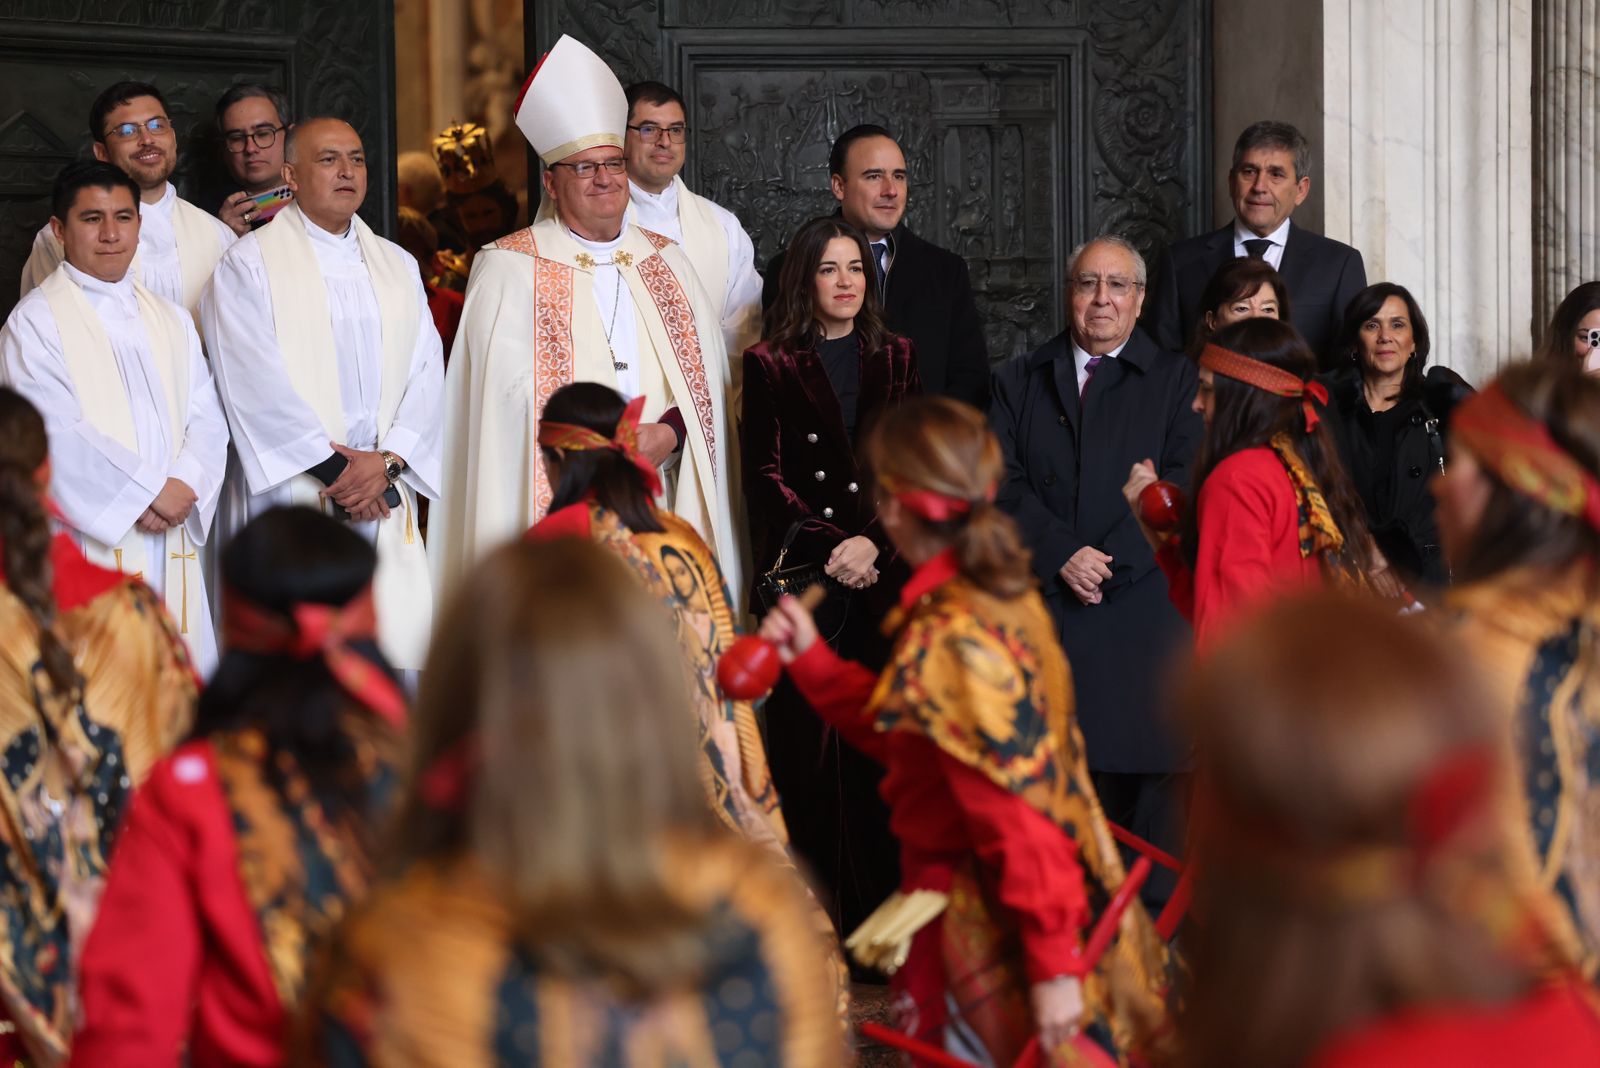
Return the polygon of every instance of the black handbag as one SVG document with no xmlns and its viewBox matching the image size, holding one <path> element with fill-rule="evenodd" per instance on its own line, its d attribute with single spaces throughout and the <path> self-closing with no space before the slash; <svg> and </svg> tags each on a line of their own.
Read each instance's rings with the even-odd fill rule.
<svg viewBox="0 0 1600 1068">
<path fill-rule="evenodd" d="M 826 588 L 827 596 L 813 613 L 821 638 L 831 645 L 841 635 L 849 616 L 852 590 L 826 574 L 824 564 L 808 563 L 784 567 L 788 552 L 804 521 L 797 520 L 788 527 L 774 565 L 756 579 L 756 593 L 764 614 L 771 611 L 783 596 L 797 596 L 806 589 L 821 583 Z"/>
</svg>

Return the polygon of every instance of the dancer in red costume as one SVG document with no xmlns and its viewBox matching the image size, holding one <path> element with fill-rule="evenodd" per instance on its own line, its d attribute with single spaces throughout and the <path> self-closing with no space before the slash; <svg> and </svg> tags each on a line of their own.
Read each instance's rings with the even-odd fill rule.
<svg viewBox="0 0 1600 1068">
<path fill-rule="evenodd" d="M 891 624 L 896 644 L 881 678 L 831 652 L 802 605 L 787 597 L 762 625 L 803 695 L 851 743 L 887 766 L 882 789 L 901 848 L 902 886 L 849 940 L 858 958 L 895 972 L 905 1026 L 919 1038 L 982 1051 L 997 1064 L 1010 1064 L 1036 1033 L 1051 1057 L 1080 1029 L 1109 1049 L 1124 1053 L 1147 1046 L 1162 1017 L 1166 956 L 1146 913 L 1135 902 L 1123 917 L 1120 938 L 1099 969 L 1082 976 L 1075 954 L 1086 925 L 1126 876 L 1090 782 L 1073 713 L 1070 672 L 1011 520 L 990 502 L 1003 467 L 999 447 L 977 410 L 943 398 L 914 399 L 885 414 L 867 445 L 883 528 L 914 570 Z"/>
<path fill-rule="evenodd" d="M 1180 703 L 1198 752 L 1193 849 L 1199 875 L 1191 956 L 1193 975 L 1180 1024 L 1185 1068 L 1344 1068 L 1574 1066 L 1600 1064 L 1600 1023 L 1595 992 L 1568 966 L 1539 892 L 1522 879 L 1496 801 L 1505 767 L 1498 754 L 1503 719 L 1492 694 L 1448 642 L 1383 606 L 1322 591 L 1282 600 L 1239 628 L 1201 661 Z"/>
<path fill-rule="evenodd" d="M 3 753 L 4 785 L 0 799 L 0 1018 L 9 1022 L 0 1039 L 0 1064 L 60 1065 L 76 1023 L 73 995 L 80 952 L 93 921 L 108 861 L 130 796 L 154 763 L 189 728 L 197 687 L 186 649 L 159 599 L 140 580 L 90 564 L 67 534 L 51 536 L 45 492 L 50 480 L 46 427 L 38 411 L 16 392 L 0 387 L 0 749 Z"/>
<path fill-rule="evenodd" d="M 1207 422 L 1189 498 L 1195 503 L 1176 538 L 1158 534 L 1141 521 L 1141 527 L 1167 577 L 1172 601 L 1194 626 L 1198 646 L 1212 645 L 1238 615 L 1282 592 L 1333 580 L 1367 586 L 1384 567 L 1373 546 L 1356 496 L 1320 415 L 1328 397 L 1320 384 L 1311 381 L 1316 359 L 1292 327 L 1272 319 L 1249 319 L 1224 328 L 1202 349 L 1199 389 L 1193 406 Z M 1158 477 L 1152 463 L 1145 461 L 1133 466 L 1123 492 L 1137 517 L 1139 495 Z M 1388 593 L 1392 584 L 1380 577 L 1375 581 Z"/>
</svg>

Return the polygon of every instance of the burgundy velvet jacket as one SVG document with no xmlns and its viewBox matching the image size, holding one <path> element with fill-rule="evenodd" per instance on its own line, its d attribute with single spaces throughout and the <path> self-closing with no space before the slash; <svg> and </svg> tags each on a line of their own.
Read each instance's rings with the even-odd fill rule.
<svg viewBox="0 0 1600 1068">
<path fill-rule="evenodd" d="M 835 546 L 853 535 L 866 534 L 884 550 L 892 551 L 877 524 L 874 504 L 856 452 L 883 410 L 921 392 L 915 352 L 909 339 L 894 336 L 883 354 L 862 354 L 855 440 L 848 439 L 838 401 L 819 357 L 813 350 L 780 350 L 763 341 L 744 353 L 741 435 L 743 483 L 757 575 L 771 568 L 788 527 L 797 519 L 805 522 L 791 547 L 784 566 L 825 562 Z"/>
</svg>

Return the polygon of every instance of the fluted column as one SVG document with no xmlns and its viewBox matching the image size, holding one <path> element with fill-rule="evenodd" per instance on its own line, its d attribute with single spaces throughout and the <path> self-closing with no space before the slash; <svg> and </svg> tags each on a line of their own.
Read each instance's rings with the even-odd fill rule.
<svg viewBox="0 0 1600 1068">
<path fill-rule="evenodd" d="M 1432 327 L 1433 358 L 1477 382 L 1485 381 L 1502 363 L 1529 355 L 1533 344 L 1532 45 L 1534 0 L 1504 0 L 1491 4 L 1463 4 L 1455 0 L 1332 0 L 1324 4 L 1324 152 L 1326 179 L 1326 232 L 1362 250 L 1369 280 L 1397 281 L 1415 293 Z M 1571 0 L 1573 8 L 1595 0 Z"/>
<path fill-rule="evenodd" d="M 1534 11 L 1534 48 L 1533 91 L 1535 202 L 1535 332 L 1541 337 L 1556 307 L 1570 289 L 1584 281 L 1600 279 L 1600 116 L 1600 9 L 1593 0 L 1536 0 Z"/>
</svg>

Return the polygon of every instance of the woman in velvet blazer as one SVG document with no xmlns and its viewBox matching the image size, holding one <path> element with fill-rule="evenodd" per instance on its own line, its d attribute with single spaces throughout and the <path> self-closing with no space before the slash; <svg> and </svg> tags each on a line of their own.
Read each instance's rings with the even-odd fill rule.
<svg viewBox="0 0 1600 1068">
<path fill-rule="evenodd" d="M 814 562 L 854 591 L 843 627 L 830 643 L 840 654 L 869 662 L 883 658 L 877 626 L 897 595 L 904 568 L 890 565 L 894 551 L 878 525 L 869 481 L 858 461 L 857 447 L 883 410 L 921 391 L 915 356 L 910 340 L 891 334 L 883 324 L 875 267 L 865 235 L 836 216 L 805 223 L 790 244 L 778 282 L 778 297 L 769 309 L 765 339 L 743 354 L 742 470 L 757 576 L 772 568 L 791 524 L 802 523 L 784 560 L 784 568 Z M 836 736 L 787 683 L 782 683 L 765 705 L 771 770 L 783 801 L 794 850 L 809 863 L 834 905 L 834 920 L 846 933 L 897 885 L 896 849 L 876 787 L 880 770 L 838 741 Z"/>
</svg>

